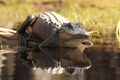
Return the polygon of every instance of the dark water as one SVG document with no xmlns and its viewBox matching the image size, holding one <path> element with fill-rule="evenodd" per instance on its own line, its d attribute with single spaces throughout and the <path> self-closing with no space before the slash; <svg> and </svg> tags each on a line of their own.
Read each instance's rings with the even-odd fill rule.
<svg viewBox="0 0 120 80">
<path fill-rule="evenodd" d="M 109 46 L 99 46 L 95 47 L 95 46 L 88 49 L 85 49 L 84 53 L 82 52 L 78 49 L 70 49 L 66 48 L 48 49 L 47 48 L 42 50 L 26 51 L 28 52 L 24 51 L 19 52 L 14 50 L 0 50 L 0 80 L 120 80 L 120 51 L 118 48 Z"/>
</svg>

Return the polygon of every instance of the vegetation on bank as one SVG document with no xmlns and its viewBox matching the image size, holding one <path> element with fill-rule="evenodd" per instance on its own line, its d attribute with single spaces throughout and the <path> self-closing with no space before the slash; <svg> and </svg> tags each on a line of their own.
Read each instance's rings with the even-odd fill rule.
<svg viewBox="0 0 120 80">
<path fill-rule="evenodd" d="M 87 30 L 88 31 L 97 31 L 91 36 L 91 40 L 94 42 L 106 43 L 110 43 L 114 44 L 114 42 L 116 38 L 115 29 L 116 31 L 117 22 L 119 18 L 120 20 L 120 8 L 119 3 L 120 5 L 120 0 L 91 0 L 93 1 L 87 0 L 7 0 L 6 4 L 0 4 L 0 26 L 5 26 L 8 28 L 12 28 L 19 25 L 16 23 L 24 21 L 24 19 L 28 16 L 26 15 L 33 14 L 38 14 L 45 11 L 54 11 L 62 15 L 67 18 L 71 21 L 76 22 L 82 22 L 84 26 Z"/>
</svg>

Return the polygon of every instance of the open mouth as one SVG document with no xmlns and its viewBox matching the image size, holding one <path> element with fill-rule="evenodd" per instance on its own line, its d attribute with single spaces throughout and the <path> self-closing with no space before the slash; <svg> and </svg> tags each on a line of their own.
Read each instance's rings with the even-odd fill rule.
<svg viewBox="0 0 120 80">
<path fill-rule="evenodd" d="M 81 43 L 84 45 L 86 45 L 86 47 L 92 47 L 93 45 L 93 43 L 91 41 L 87 40 L 83 40 Z"/>
<path fill-rule="evenodd" d="M 91 66 L 87 66 L 85 67 L 70 67 L 66 68 L 67 73 L 69 73 L 73 75 L 78 74 L 83 74 L 83 70 L 89 69 Z"/>
</svg>

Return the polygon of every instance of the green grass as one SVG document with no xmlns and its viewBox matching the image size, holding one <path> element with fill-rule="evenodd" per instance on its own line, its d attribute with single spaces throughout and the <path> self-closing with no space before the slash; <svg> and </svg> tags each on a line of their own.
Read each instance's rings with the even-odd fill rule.
<svg viewBox="0 0 120 80">
<path fill-rule="evenodd" d="M 0 23 L 6 23 L 6 24 L 10 22 L 15 23 L 13 22 L 21 21 L 26 18 L 24 17 L 27 16 L 27 15 L 32 13 L 35 11 L 31 10 L 29 10 L 32 9 L 32 6 L 29 6 L 27 7 L 27 4 L 13 4 L 11 5 L 3 6 L 2 4 L 0 7 L 0 16 L 1 14 L 0 20 L 1 22 Z M 31 8 L 29 9 L 28 8 L 28 7 Z"/>
<path fill-rule="evenodd" d="M 5 24 L 13 23 L 14 24 L 16 22 L 23 22 L 27 15 L 32 14 L 37 14 L 44 11 L 48 11 L 49 10 L 54 11 L 62 15 L 71 21 L 76 22 L 82 22 L 84 26 L 87 30 L 88 31 L 96 31 L 96 33 L 95 33 L 91 36 L 91 40 L 95 42 L 99 39 L 101 40 L 98 40 L 102 43 L 104 42 L 108 43 L 114 41 L 116 39 L 115 32 L 117 24 L 118 19 L 120 19 L 120 10 L 119 3 L 120 5 L 120 0 L 95 0 L 91 1 L 87 0 L 64 0 L 63 3 L 58 6 L 54 4 L 42 5 L 42 3 L 44 0 L 40 2 L 41 1 L 37 2 L 39 0 L 35 0 L 33 4 L 31 0 L 31 2 L 26 2 L 23 0 L 22 1 L 24 2 L 19 2 L 18 4 L 18 0 L 12 0 L 12 2 L 7 5 L 0 5 L 0 25 Z M 47 0 L 49 1 L 51 0 Z"/>
</svg>

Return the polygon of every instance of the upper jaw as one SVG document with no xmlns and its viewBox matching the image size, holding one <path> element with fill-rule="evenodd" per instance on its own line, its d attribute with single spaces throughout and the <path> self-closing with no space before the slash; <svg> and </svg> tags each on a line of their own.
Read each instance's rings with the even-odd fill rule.
<svg viewBox="0 0 120 80">
<path fill-rule="evenodd" d="M 84 34 L 75 34 L 74 37 L 79 38 L 89 38 L 90 34 L 89 32 L 85 32 Z"/>
</svg>

